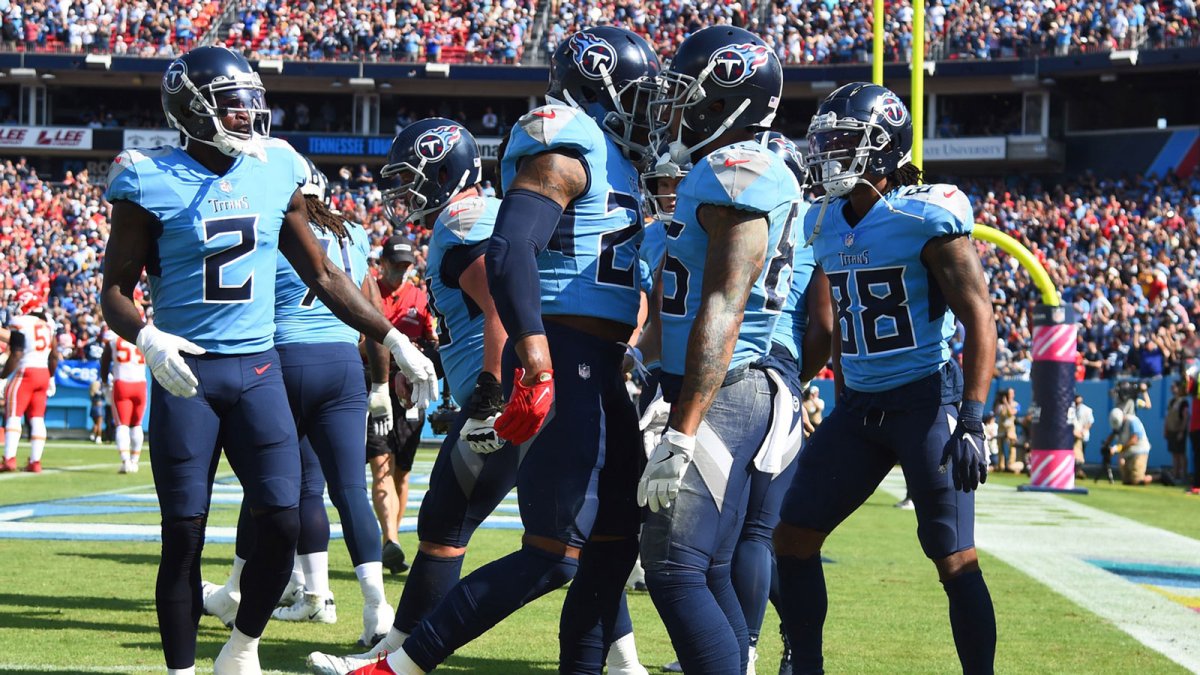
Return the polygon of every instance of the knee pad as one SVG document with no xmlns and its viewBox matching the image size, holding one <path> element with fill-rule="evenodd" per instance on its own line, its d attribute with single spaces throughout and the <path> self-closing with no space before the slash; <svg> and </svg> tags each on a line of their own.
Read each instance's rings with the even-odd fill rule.
<svg viewBox="0 0 1200 675">
<path fill-rule="evenodd" d="M 540 577 L 534 585 L 535 590 L 545 589 L 547 591 L 562 587 L 574 578 L 579 566 L 578 559 L 544 550 L 530 545 L 524 545 L 520 551 L 520 555 L 524 560 L 524 568 L 529 575 Z"/>
</svg>

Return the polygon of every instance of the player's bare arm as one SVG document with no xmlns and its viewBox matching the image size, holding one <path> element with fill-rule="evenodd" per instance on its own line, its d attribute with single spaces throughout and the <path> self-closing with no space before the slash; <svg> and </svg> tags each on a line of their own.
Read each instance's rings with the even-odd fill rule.
<svg viewBox="0 0 1200 675">
<path fill-rule="evenodd" d="M 841 353 L 842 337 L 840 321 L 834 319 L 831 323 L 830 356 L 834 378 L 834 400 L 837 401 L 840 397 L 844 383 L 843 374 L 841 366 Z M 819 272 L 828 285 L 828 280 L 822 269 L 818 266 L 814 273 Z M 827 290 L 826 295 L 830 295 Z M 832 305 L 832 296 L 830 296 L 831 300 Z"/>
<path fill-rule="evenodd" d="M 768 223 L 763 215 L 723 206 L 705 205 L 698 210 L 697 218 L 709 236 L 699 310 L 689 336 L 684 375 L 678 400 L 672 408 L 670 427 L 684 434 L 694 436 L 724 380 L 741 325 L 747 299 L 765 261 L 768 241 Z"/>
<path fill-rule="evenodd" d="M 805 332 L 803 344 L 803 362 L 801 366 L 801 381 L 811 380 L 817 376 L 829 360 L 831 352 L 831 343 L 833 336 L 833 312 L 828 279 L 820 268 L 816 268 L 810 279 L 806 295 L 808 323 Z"/>
<path fill-rule="evenodd" d="M 651 293 L 646 296 L 646 317 L 637 344 L 638 349 L 642 352 L 643 362 L 650 362 L 659 361 L 661 357 L 661 339 L 662 335 L 661 316 L 661 310 L 663 295 L 661 280 L 661 264 L 656 272 L 654 285 Z"/>
<path fill-rule="evenodd" d="M 112 360 L 112 350 L 111 343 L 106 342 L 103 349 L 99 365 L 99 376 L 101 383 L 107 382 L 111 370 Z"/>
<path fill-rule="evenodd" d="M 154 216 L 137 204 L 122 199 L 113 203 L 110 235 L 106 247 L 102 272 L 101 307 L 106 323 L 117 335 L 132 343 L 136 343 L 144 322 L 133 300 L 133 293 L 145 266 L 146 254 L 151 243 L 151 233 L 157 224 Z"/>
<path fill-rule="evenodd" d="M 13 346 L 11 336 L 20 334 L 14 330 L 6 341 L 9 346 L 7 359 L 0 371 L 0 379 L 7 379 L 16 369 L 17 364 L 19 364 L 24 354 L 24 348 Z"/>
<path fill-rule="evenodd" d="M 382 342 L 392 327 L 385 317 L 375 308 L 349 276 L 329 259 L 308 224 L 309 219 L 303 196 L 298 189 L 293 195 L 284 218 L 279 240 L 279 249 L 292 265 L 300 277 L 316 294 L 321 301 L 341 320 L 376 342 Z"/>
<path fill-rule="evenodd" d="M 510 194 L 518 190 L 526 190 L 547 198 L 563 209 L 587 190 L 588 177 L 582 160 L 562 151 L 548 151 L 530 157 L 523 162 L 505 194 Z M 531 384 L 539 373 L 553 369 L 546 337 L 543 332 L 519 336 L 514 342 L 515 351 L 525 369 L 527 384 Z M 503 210 L 496 226 L 497 231 L 520 231 L 520 223 L 508 223 Z M 531 247 L 517 247 L 508 254 L 535 257 L 539 252 Z M 524 303 L 540 303 L 539 297 L 535 296 L 512 300 Z M 505 326 L 509 334 L 516 332 L 513 326 Z M 536 270 L 536 263 L 529 267 Z"/>
<path fill-rule="evenodd" d="M 386 383 L 388 379 L 390 352 L 381 342 L 374 340 L 362 340 L 361 348 L 367 360 L 370 379 L 372 383 Z M 377 283 L 373 277 L 369 274 L 364 277 L 361 287 L 361 292 L 372 306 L 381 311 L 382 303 Z"/>
<path fill-rule="evenodd" d="M 968 235 L 937 237 L 926 244 L 922 252 L 922 261 L 934 276 L 950 308 L 966 330 L 963 354 L 964 400 L 986 402 L 993 375 L 997 335 L 986 279 L 976 248 Z"/>
<path fill-rule="evenodd" d="M 507 333 L 500 319 L 494 302 L 490 294 L 487 281 L 486 264 L 482 255 L 473 260 L 458 278 L 459 286 L 483 312 L 484 320 L 483 371 L 489 373 L 499 380 L 501 375 L 501 361 L 502 351 L 507 339 Z"/>
</svg>

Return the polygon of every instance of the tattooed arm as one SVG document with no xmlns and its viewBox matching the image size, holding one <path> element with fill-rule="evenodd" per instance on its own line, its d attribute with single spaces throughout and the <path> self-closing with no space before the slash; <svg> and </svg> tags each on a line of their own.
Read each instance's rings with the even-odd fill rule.
<svg viewBox="0 0 1200 675">
<path fill-rule="evenodd" d="M 997 338 L 996 327 L 986 281 L 977 250 L 969 237 L 960 235 L 939 237 L 929 241 L 923 249 L 921 258 L 926 268 L 931 271 L 949 306 L 966 330 L 963 358 L 964 385 L 963 400 L 983 403 L 987 398 L 993 376 Z"/>
<path fill-rule="evenodd" d="M 698 220 L 709 236 L 699 309 L 692 326 L 687 347 L 684 376 L 678 401 L 671 408 L 670 427 L 684 434 L 694 436 L 702 419 L 711 405 L 725 377 L 740 328 L 748 296 L 764 265 L 768 240 L 768 223 L 763 214 L 750 213 L 725 206 L 705 205 L 698 210 Z"/>
</svg>

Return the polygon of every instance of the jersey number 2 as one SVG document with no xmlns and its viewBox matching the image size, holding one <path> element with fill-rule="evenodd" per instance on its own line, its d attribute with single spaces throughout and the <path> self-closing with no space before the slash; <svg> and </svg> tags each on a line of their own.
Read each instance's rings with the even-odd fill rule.
<svg viewBox="0 0 1200 675">
<path fill-rule="evenodd" d="M 243 303 L 251 301 L 253 294 L 253 268 L 243 283 L 236 285 L 228 285 L 224 283 L 223 276 L 229 266 L 246 257 L 256 249 L 257 216 L 235 216 L 231 217 L 204 220 L 205 244 L 212 242 L 216 238 L 231 235 L 237 235 L 238 239 L 237 243 L 215 252 L 209 254 L 204 258 L 203 269 L 204 303 Z"/>
</svg>

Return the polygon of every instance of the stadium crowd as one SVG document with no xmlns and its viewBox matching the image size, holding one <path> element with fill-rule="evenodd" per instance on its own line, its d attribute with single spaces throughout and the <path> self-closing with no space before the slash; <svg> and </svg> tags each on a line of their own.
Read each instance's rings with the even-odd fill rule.
<svg viewBox="0 0 1200 675">
<path fill-rule="evenodd" d="M 872 30 L 871 2 L 867 0 L 776 0 L 766 4 L 745 0 L 671 0 L 661 3 L 642 0 L 546 0 L 543 7 L 535 0 L 460 0 L 401 2 L 322 0 L 240 0 L 223 36 L 226 44 L 255 58 L 328 59 L 417 62 L 522 63 L 540 9 L 544 7 L 549 21 L 538 49 L 545 55 L 583 25 L 620 25 L 645 35 L 668 57 L 685 37 L 705 25 L 726 23 L 754 30 L 773 46 L 783 62 L 790 65 L 852 63 L 869 61 Z M 996 0 L 986 3 L 963 0 L 932 0 L 927 9 L 928 54 L 935 59 L 997 59 L 1133 48 L 1157 48 L 1194 44 L 1200 33 L 1196 0 Z M 5 48 L 44 51 L 107 51 L 151 56 L 181 53 L 213 25 L 222 3 L 205 0 L 76 1 L 23 3 L 0 0 L 0 38 Z M 913 7 L 910 0 L 887 0 L 885 58 L 889 61 L 906 61 L 911 51 Z"/>
</svg>

